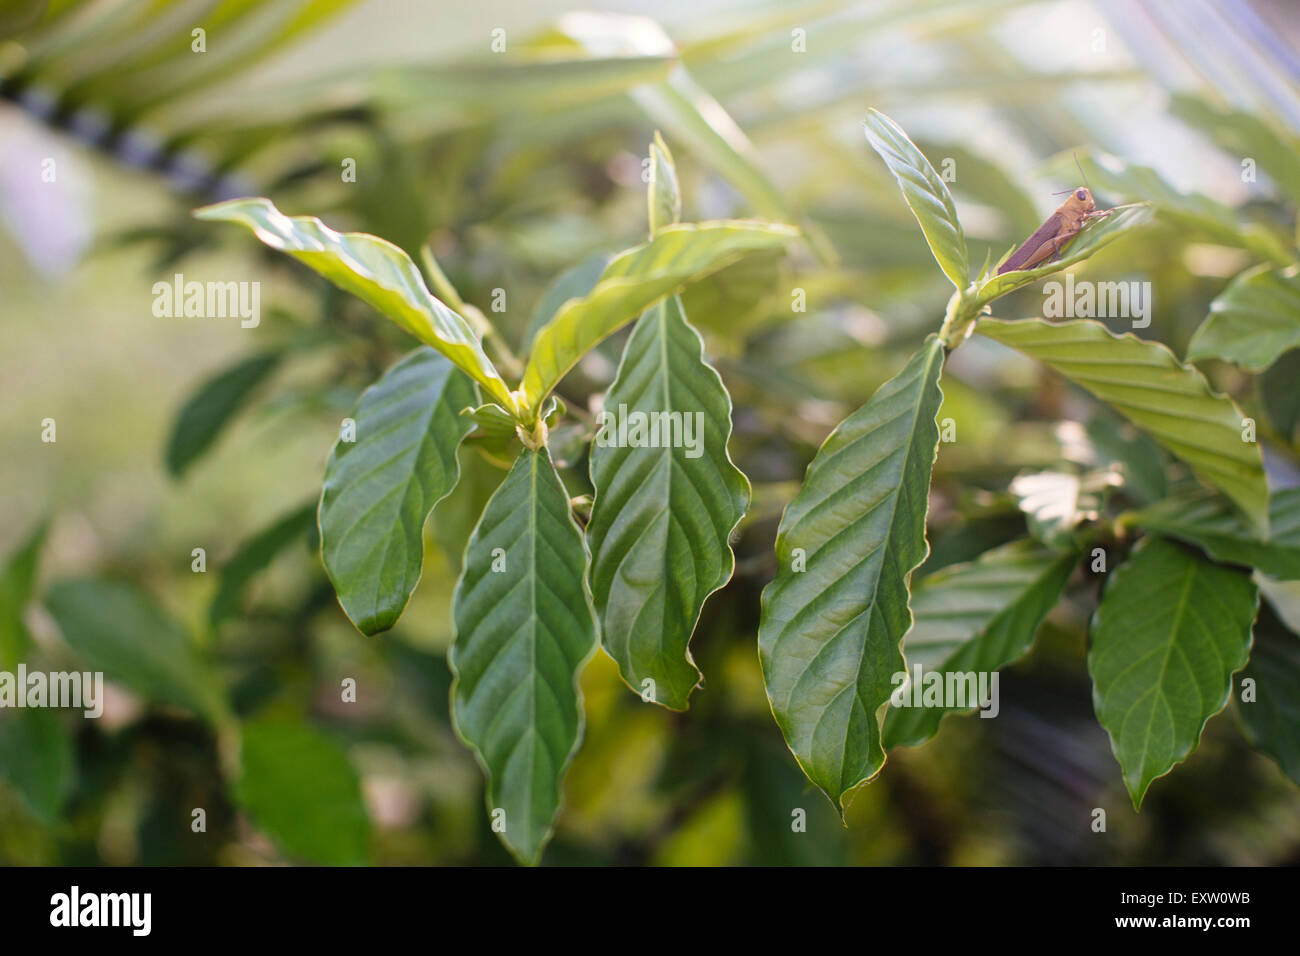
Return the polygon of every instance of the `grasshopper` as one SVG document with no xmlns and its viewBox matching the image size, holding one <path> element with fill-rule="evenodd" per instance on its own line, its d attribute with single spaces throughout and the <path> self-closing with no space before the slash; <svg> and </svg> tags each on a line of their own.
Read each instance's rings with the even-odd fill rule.
<svg viewBox="0 0 1300 956">
<path fill-rule="evenodd" d="M 1071 192 L 1070 196 L 1056 210 L 997 270 L 998 275 L 1011 271 L 1029 269 L 1051 258 L 1059 256 L 1062 249 L 1092 220 L 1107 217 L 1111 210 L 1096 210 L 1096 204 L 1089 189 L 1081 186 Z"/>
</svg>

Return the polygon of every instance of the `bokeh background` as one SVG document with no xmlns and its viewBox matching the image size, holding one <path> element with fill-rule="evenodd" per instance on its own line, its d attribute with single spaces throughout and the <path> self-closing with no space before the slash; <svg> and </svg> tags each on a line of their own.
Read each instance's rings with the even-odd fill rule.
<svg viewBox="0 0 1300 956">
<path fill-rule="evenodd" d="M 1231 708 L 1210 721 L 1200 748 L 1133 812 L 1092 706 L 1082 655 L 1097 584 L 1080 580 L 1042 628 L 1032 655 L 1004 672 L 999 720 L 949 718 L 931 745 L 897 751 L 840 824 L 827 800 L 806 785 L 768 712 L 755 647 L 759 591 L 771 576 L 774 527 L 820 439 L 895 370 L 943 315 L 946 287 L 892 180 L 861 135 L 867 107 L 893 115 L 935 162 L 954 160 L 954 193 L 977 260 L 1023 239 L 1076 181 L 1071 154 L 1154 167 L 1178 196 L 1197 192 L 1295 246 L 1294 146 L 1300 136 L 1300 22 L 1286 0 L 957 0 L 591 3 L 577 16 L 568 2 L 76 2 L 4 3 L 0 67 L 0 556 L 14 556 L 46 520 L 31 604 L 1 609 L 33 637 L 28 666 L 59 670 L 79 663 L 41 597 L 69 577 L 130 589 L 150 610 L 112 623 L 141 642 L 164 621 L 198 645 L 239 718 L 283 745 L 284 766 L 255 788 L 242 783 L 227 728 L 115 684 L 100 722 L 57 713 L 33 729 L 0 712 L 0 863 L 255 863 L 498 864 L 510 862 L 487 826 L 479 770 L 448 724 L 450 593 L 472 518 L 503 472 L 469 451 L 463 485 L 430 520 L 424 580 L 397 629 L 363 639 L 340 612 L 315 554 L 308 514 L 338 427 L 362 389 L 412 344 L 386 322 L 236 230 L 190 220 L 191 207 L 245 193 L 268 195 L 284 210 L 388 237 L 414 254 L 426 240 L 465 300 L 487 309 L 494 288 L 506 289 L 505 335 L 516 342 L 557 303 L 547 288 L 567 270 L 640 241 L 646 230 L 640 160 L 657 128 L 677 155 L 687 219 L 755 215 L 799 223 L 811 238 L 785 260 L 749 261 L 688 292 L 687 305 L 736 401 L 732 455 L 754 484 L 754 504 L 737 540 L 737 577 L 707 604 L 692 648 L 707 680 L 685 715 L 642 705 L 601 653 L 584 672 L 587 736 L 571 772 L 549 864 L 1270 864 L 1300 861 L 1300 789 L 1245 743 Z M 940 451 L 925 574 L 1025 532 L 1005 486 L 1019 470 L 1060 463 L 1097 409 L 1048 375 L 972 340 L 945 375 L 945 408 L 962 438 Z M 1087 274 L 1148 279 L 1156 290 L 1153 336 L 1180 352 L 1227 279 L 1259 256 L 1229 235 L 1163 210 L 1157 223 L 1089 261 Z M 154 317 L 151 286 L 179 271 L 189 279 L 261 282 L 262 323 Z M 186 402 L 229 370 L 242 385 L 192 457 L 167 451 Z M 609 384 L 622 340 L 615 338 L 570 377 L 565 394 L 580 401 Z M 1240 175 L 1252 128 L 1253 120 L 1290 148 L 1252 183 Z M 1272 430 L 1267 452 L 1274 481 L 1295 482 L 1294 418 Z M 1214 384 L 1259 408 L 1259 384 L 1214 365 Z M 998 305 L 1004 318 L 1038 313 L 1032 289 Z M 573 495 L 584 491 L 585 461 L 573 446 L 565 475 Z M 1102 205 L 1143 197 L 1103 183 L 1092 184 Z M 191 28 L 207 24 L 207 53 L 191 52 Z M 357 680 L 357 703 L 340 701 L 340 681 Z M 791 313 L 792 289 L 806 290 L 808 312 Z M 790 831 L 795 807 L 807 809 L 807 833 Z M 1293 352 L 1273 378 L 1297 382 Z M 57 420 L 57 442 L 40 441 L 44 418 Z M 1096 807 L 1108 812 L 1107 833 L 1090 829 Z M 339 176 L 343 159 L 356 159 L 357 182 Z M 193 832 L 192 809 L 206 810 L 206 831 Z M 42 161 L 53 158 L 57 180 L 41 182 Z"/>
</svg>

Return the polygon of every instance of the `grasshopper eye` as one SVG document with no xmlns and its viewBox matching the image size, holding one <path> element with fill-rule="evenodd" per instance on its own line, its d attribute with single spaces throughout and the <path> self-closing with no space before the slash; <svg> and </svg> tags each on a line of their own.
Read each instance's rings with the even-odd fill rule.
<svg viewBox="0 0 1300 956">
<path fill-rule="evenodd" d="M 1087 192 L 1084 188 L 1079 188 L 1075 194 L 1077 199 L 1084 202 L 1087 198 Z"/>
</svg>

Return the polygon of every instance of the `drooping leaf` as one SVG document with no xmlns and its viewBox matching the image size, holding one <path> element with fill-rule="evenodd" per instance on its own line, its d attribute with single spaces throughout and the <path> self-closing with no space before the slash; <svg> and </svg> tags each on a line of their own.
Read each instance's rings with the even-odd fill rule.
<svg viewBox="0 0 1300 956">
<path fill-rule="evenodd" d="M 1157 502 L 1133 516 L 1132 520 L 1137 526 L 1199 546 L 1217 561 L 1257 568 L 1264 573 L 1279 580 L 1300 580 L 1300 487 L 1274 491 L 1269 500 L 1269 518 L 1270 536 L 1267 542 L 1258 538 L 1226 499 L 1209 492 Z"/>
<path fill-rule="evenodd" d="M 488 777 L 487 807 L 509 850 L 524 863 L 535 864 L 549 838 L 561 804 L 563 776 L 579 745 L 584 717 L 576 679 L 597 644 L 595 616 L 586 582 L 588 555 L 581 531 L 573 520 L 568 496 L 546 451 L 523 450 L 507 477 L 489 501 L 467 547 L 465 565 L 454 595 L 453 612 L 456 635 L 448 658 L 455 676 L 452 695 L 454 721 L 458 734 L 471 747 Z"/>
<path fill-rule="evenodd" d="M 25 610 L 32 597 L 40 555 L 49 526 L 47 521 L 41 521 L 12 555 L 0 574 L 0 671 L 13 669 L 23 659 L 32 644 L 24 619 Z"/>
<path fill-rule="evenodd" d="M 472 385 L 452 364 L 429 347 L 422 347 L 402 358 L 362 395 L 355 414 L 356 442 L 337 441 L 326 468 L 319 513 L 323 561 L 345 612 L 362 633 L 373 634 L 393 627 L 418 583 L 423 563 L 423 525 L 436 503 L 450 492 L 458 480 L 457 448 L 473 425 L 460 411 L 477 403 Z"/>
<path fill-rule="evenodd" d="M 1261 610 L 1255 629 L 1249 664 L 1238 680 L 1249 679 L 1254 681 L 1254 700 L 1243 700 L 1240 692 L 1236 695 L 1238 717 L 1246 735 L 1256 749 L 1272 758 L 1289 778 L 1300 785 L 1300 637 L 1286 629 L 1269 609 Z"/>
<path fill-rule="evenodd" d="M 1242 439 L 1242 413 L 1231 400 L 1213 392 L 1199 370 L 1182 364 L 1163 344 L 1143 340 L 1130 333 L 1117 336 L 1100 323 L 1089 320 L 1073 320 L 1056 324 L 1037 319 L 1013 321 L 982 319 L 976 331 L 1044 363 L 1116 409 L 1190 466 L 1203 481 L 1228 495 L 1260 531 L 1267 529 L 1267 490 L 1259 445 Z"/>
<path fill-rule="evenodd" d="M 729 580 L 735 562 L 727 539 L 745 512 L 749 495 L 748 482 L 730 460 L 726 447 L 730 432 L 731 401 L 719 376 L 704 359 L 702 340 L 687 320 L 678 298 L 658 304 L 639 319 L 627 343 L 617 377 L 605 397 L 603 425 L 591 453 L 590 470 L 596 493 L 587 530 L 592 553 L 592 590 L 604 644 L 628 685 L 641 694 L 653 680 L 653 701 L 681 711 L 701 677 L 687 647 L 705 599 Z M 641 448 L 618 433 L 640 414 L 649 424 Z"/>
<path fill-rule="evenodd" d="M 1300 346 L 1300 266 L 1279 269 L 1262 266 L 1238 275 L 1211 304 L 1209 314 L 1192 338 L 1187 351 L 1188 362 L 1216 358 L 1232 362 L 1252 372 L 1262 372 L 1273 364 L 1284 351 Z"/>
<path fill-rule="evenodd" d="M 0 776 L 13 785 L 30 811 L 45 824 L 54 824 L 59 820 L 76 776 L 76 768 L 73 738 L 60 711 L 49 708 L 26 707 L 7 711 L 0 719 Z"/>
<path fill-rule="evenodd" d="M 969 258 L 965 239 L 952 198 L 945 184 L 926 158 L 894 121 L 882 113 L 873 109 L 868 112 L 864 127 L 868 141 L 889 167 L 900 187 L 941 269 L 958 291 L 964 290 L 970 281 Z"/>
<path fill-rule="evenodd" d="M 180 706 L 217 723 L 223 721 L 229 712 L 226 695 L 217 673 L 201 656 L 188 634 L 141 592 L 124 583 L 88 578 L 57 581 L 49 590 L 45 602 L 66 642 L 92 670 L 99 670 L 149 700 Z"/>
<path fill-rule="evenodd" d="M 1102 248 L 1128 232 L 1144 225 L 1151 220 L 1154 210 L 1150 204 L 1140 203 L 1113 208 L 1109 216 L 1086 226 L 1062 251 L 1061 258 L 1048 261 L 1034 268 L 1008 271 L 999 275 L 993 272 L 979 284 L 972 307 L 976 312 L 1000 297 L 1089 258 Z"/>
<path fill-rule="evenodd" d="M 286 217 L 266 198 L 244 198 L 204 207 L 193 212 L 198 219 L 235 222 L 248 227 L 264 244 L 294 257 L 342 289 L 353 294 L 429 346 L 442 353 L 507 408 L 513 408 L 511 394 L 468 322 L 428 292 L 418 268 L 403 250 L 382 239 L 363 233 L 337 233 L 312 216 Z"/>
<path fill-rule="evenodd" d="M 891 678 L 905 667 L 900 645 L 912 621 L 908 603 L 909 576 L 927 555 L 925 528 L 931 470 L 939 443 L 936 416 L 943 397 L 938 384 L 944 353 L 937 336 L 930 337 L 905 368 L 835 429 L 810 464 L 803 486 L 785 511 L 777 536 L 778 575 L 763 593 L 759 648 L 767 690 L 775 717 L 804 772 L 842 809 L 850 792 L 876 774 L 884 764 L 881 727 L 894 685 Z"/>
<path fill-rule="evenodd" d="M 322 865 L 357 865 L 366 863 L 369 823 L 357 773 L 340 747 L 331 738 L 304 724 L 281 718 L 262 718 L 243 727 L 240 753 L 242 773 L 235 790 L 237 800 L 255 822 L 290 856 Z"/>
<path fill-rule="evenodd" d="M 1233 674 L 1247 663 L 1258 600 L 1257 590 L 1247 573 L 1216 565 L 1177 545 L 1148 535 L 1121 566 L 1112 571 L 1092 624 L 1088 668 L 1093 681 L 1093 701 L 1099 722 L 1106 729 L 1135 808 L 1139 808 L 1151 782 L 1169 771 L 1197 746 L 1205 722 L 1227 704 Z"/>
<path fill-rule="evenodd" d="M 174 421 L 165 455 L 168 471 L 174 477 L 178 477 L 213 444 L 221 432 L 247 403 L 257 389 L 279 365 L 283 354 L 275 351 L 261 354 L 240 361 L 204 382 L 186 401 Z"/>
<path fill-rule="evenodd" d="M 921 666 L 923 674 L 949 674 L 991 674 L 1028 652 L 1038 627 L 1059 598 L 1080 556 L 1077 550 L 1055 552 L 1030 541 L 1021 540 L 987 552 L 974 562 L 948 567 L 922 580 L 912 594 L 913 624 L 904 641 L 904 652 L 909 670 Z M 920 745 L 934 736 L 947 713 L 968 712 L 980 704 L 975 687 L 968 687 L 966 708 L 892 706 L 885 717 L 884 734 L 886 748 Z M 909 689 L 904 696 L 909 703 L 913 697 Z"/>
<path fill-rule="evenodd" d="M 535 413 L 552 390 L 587 351 L 642 312 L 692 280 L 709 275 L 747 253 L 784 246 L 799 234 L 787 225 L 753 221 L 720 221 L 666 226 L 649 242 L 628 250 L 613 259 L 594 288 L 585 297 L 565 302 L 551 321 L 536 334 L 521 384 L 527 409 Z"/>
<path fill-rule="evenodd" d="M 296 541 L 303 540 L 315 525 L 317 503 L 312 501 L 284 515 L 268 527 L 243 543 L 232 557 L 221 568 L 218 589 L 209 607 L 209 619 L 213 626 L 240 613 L 245 590 L 250 581 L 270 564 L 277 555 Z"/>
</svg>

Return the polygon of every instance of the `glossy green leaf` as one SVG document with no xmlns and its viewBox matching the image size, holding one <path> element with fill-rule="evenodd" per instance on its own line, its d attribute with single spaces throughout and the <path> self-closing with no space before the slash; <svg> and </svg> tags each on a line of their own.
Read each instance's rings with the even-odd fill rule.
<svg viewBox="0 0 1300 956">
<path fill-rule="evenodd" d="M 1185 548 L 1153 536 L 1145 538 L 1126 561 L 1112 572 L 1093 620 L 1088 662 L 1097 717 L 1108 733 L 1135 808 L 1139 808 L 1150 784 L 1188 756 L 1197 745 L 1205 722 L 1227 704 L 1233 674 L 1247 663 L 1258 600 L 1257 590 L 1247 573 L 1215 565 Z"/>
<path fill-rule="evenodd" d="M 278 352 L 268 352 L 242 360 L 204 382 L 185 403 L 176 417 L 169 439 L 165 457 L 168 470 L 173 477 L 178 477 L 213 444 L 222 431 L 251 398 L 257 389 L 279 365 L 282 355 Z"/>
<path fill-rule="evenodd" d="M 747 253 L 784 246 L 799 234 L 792 226 L 756 221 L 722 221 L 666 226 L 649 242 L 628 250 L 613 259 L 589 295 L 564 302 L 553 319 L 536 334 L 521 384 L 527 408 L 535 414 L 550 392 L 587 351 L 642 312 L 693 280 L 709 275 Z"/>
<path fill-rule="evenodd" d="M 0 777 L 9 781 L 17 791 L 25 805 L 39 820 L 48 825 L 58 822 L 76 776 L 75 750 L 74 741 L 62 714 L 53 708 L 26 708 L 5 711 L 0 717 Z M 78 710 L 76 719 L 81 719 L 82 713 Z"/>
<path fill-rule="evenodd" d="M 980 282 L 971 308 L 976 311 L 990 304 L 998 298 L 1087 259 L 1104 247 L 1128 232 L 1147 224 L 1152 218 L 1154 209 L 1151 205 L 1143 203 L 1117 207 L 1112 210 L 1110 216 L 1087 225 L 1063 250 L 1061 258 L 1050 261 L 1031 269 L 1009 271 L 998 275 L 994 269 Z"/>
<path fill-rule="evenodd" d="M 363 233 L 339 233 L 325 226 L 317 217 L 288 217 L 265 198 L 248 198 L 228 201 L 196 210 L 194 216 L 203 220 L 236 222 L 249 228 L 264 244 L 294 257 L 345 291 L 355 295 L 426 344 L 438 350 L 483 387 L 493 399 L 512 409 L 511 394 L 467 321 L 428 292 L 418 268 L 403 250 L 380 238 Z"/>
<path fill-rule="evenodd" d="M 284 515 L 268 527 L 243 543 L 232 557 L 221 567 L 218 589 L 209 607 L 209 620 L 214 625 L 240 614 L 245 590 L 254 577 L 267 567 L 281 552 L 296 542 L 303 541 L 316 524 L 317 503 L 313 501 Z"/>
<path fill-rule="evenodd" d="M 931 336 L 903 370 L 833 431 L 810 464 L 804 483 L 782 518 L 776 542 L 777 578 L 764 590 L 759 631 L 760 656 L 772 710 L 805 774 L 842 809 L 850 793 L 883 767 L 882 724 L 893 687 L 892 677 L 905 669 L 900 645 L 913 620 L 908 605 L 909 578 L 928 552 L 925 529 L 931 471 L 938 447 L 936 416 L 943 397 L 938 383 L 945 354 L 937 336 Z"/>
<path fill-rule="evenodd" d="M 48 529 L 48 522 L 40 522 L 10 557 L 0 574 L 0 670 L 11 671 L 25 656 L 31 645 L 31 638 L 24 619 L 27 606 L 31 600 L 36 578 L 40 553 L 43 547 Z"/>
<path fill-rule="evenodd" d="M 1283 269 L 1260 267 L 1246 272 L 1235 278 L 1211 304 L 1209 315 L 1197 330 L 1188 346 L 1187 359 L 1192 361 L 1215 358 L 1232 362 L 1252 372 L 1260 372 L 1271 366 L 1284 351 L 1300 346 L 1300 266 Z"/>
<path fill-rule="evenodd" d="M 1199 370 L 1182 364 L 1163 344 L 1144 340 L 1130 333 L 1116 336 L 1100 323 L 1086 319 L 1057 323 L 1036 319 L 1016 321 L 981 319 L 976 330 L 1049 366 L 1117 410 L 1191 467 L 1202 481 L 1222 491 L 1237 504 L 1257 528 L 1266 531 L 1268 495 L 1259 445 L 1242 438 L 1242 413 L 1231 400 L 1213 392 Z"/>
<path fill-rule="evenodd" d="M 340 747 L 329 737 L 305 725 L 280 718 L 264 718 L 243 727 L 240 752 L 242 772 L 235 789 L 236 800 L 248 812 L 253 822 L 293 858 L 327 865 L 356 865 L 366 863 L 369 823 L 357 773 Z"/>
<path fill-rule="evenodd" d="M 653 701 L 681 711 L 701 677 L 687 646 L 706 598 L 729 580 L 735 563 L 727 538 L 743 516 L 749 497 L 748 482 L 727 456 L 732 404 L 720 377 L 704 359 L 702 342 L 675 297 L 652 308 L 636 324 L 626 346 L 616 379 L 605 397 L 601 427 L 591 453 L 590 470 L 596 493 L 587 530 L 592 554 L 592 591 L 604 645 L 630 687 L 643 695 L 653 685 Z M 634 427 L 639 415 L 645 424 L 639 442 Z"/>
<path fill-rule="evenodd" d="M 970 281 L 970 269 L 966 242 L 951 195 L 947 187 L 926 158 L 894 121 L 882 113 L 873 109 L 868 112 L 865 128 L 868 141 L 886 163 L 897 181 L 942 271 L 959 291 L 964 290 Z"/>
<path fill-rule="evenodd" d="M 423 525 L 436 503 L 450 492 L 458 480 L 457 449 L 473 423 L 460 411 L 477 403 L 472 385 L 451 363 L 427 346 L 406 355 L 363 393 L 355 413 L 356 442 L 338 440 L 327 464 L 319 512 L 323 561 L 345 612 L 361 632 L 371 635 L 394 626 L 418 583 L 423 563 Z"/>
<path fill-rule="evenodd" d="M 1274 491 L 1269 500 L 1270 538 L 1266 541 L 1259 539 L 1225 498 L 1211 493 L 1171 499 L 1156 503 L 1134 515 L 1131 520 L 1137 526 L 1199 546 L 1217 561 L 1257 568 L 1264 573 L 1279 580 L 1300 580 L 1300 487 Z"/>
<path fill-rule="evenodd" d="M 56 582 L 49 590 L 45 602 L 66 642 L 92 670 L 99 670 L 148 700 L 180 706 L 215 722 L 220 722 L 229 714 L 225 691 L 215 670 L 205 661 L 187 633 L 141 592 L 124 583 L 95 579 L 71 579 Z"/>
<path fill-rule="evenodd" d="M 453 613 L 456 633 L 449 659 L 455 678 L 452 695 L 454 721 L 458 734 L 473 750 L 487 776 L 487 809 L 508 848 L 522 862 L 535 864 L 548 840 L 561 804 L 563 776 L 582 738 L 583 712 L 577 677 L 597 645 L 596 623 L 586 580 L 588 557 L 583 537 L 571 514 L 569 498 L 546 451 L 525 450 L 488 503 L 467 547 L 464 569 L 454 594 Z"/>
<path fill-rule="evenodd" d="M 1261 610 L 1255 629 L 1249 664 L 1237 681 L 1237 713 L 1245 734 L 1255 748 L 1273 759 L 1291 780 L 1300 785 L 1300 637 L 1286 629 L 1270 610 Z M 1244 700 L 1242 682 L 1246 678 L 1254 681 L 1253 700 Z"/>
<path fill-rule="evenodd" d="M 1080 555 L 1076 549 L 1058 553 L 1024 539 L 987 552 L 973 562 L 947 567 L 922 580 L 912 592 L 913 624 L 904 641 L 904 652 L 909 670 L 921 666 L 923 674 L 936 673 L 955 674 L 989 674 L 1022 657 L 1031 648 L 1038 626 L 1057 602 Z M 965 708 L 892 706 L 885 717 L 884 734 L 886 747 L 921 745 L 936 734 L 945 714 L 970 711 L 980 703 L 976 694 L 970 694 Z M 903 701 L 912 702 L 911 689 L 903 691 Z"/>
</svg>

